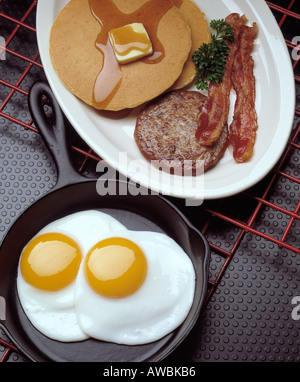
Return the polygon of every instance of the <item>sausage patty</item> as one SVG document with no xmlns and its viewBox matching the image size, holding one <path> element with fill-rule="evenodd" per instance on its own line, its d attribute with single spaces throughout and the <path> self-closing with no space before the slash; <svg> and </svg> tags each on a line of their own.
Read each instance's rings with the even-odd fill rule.
<svg viewBox="0 0 300 382">
<path fill-rule="evenodd" d="M 197 175 L 197 161 L 202 161 L 204 171 L 206 171 L 217 163 L 223 155 L 227 147 L 228 136 L 227 125 L 224 129 L 221 135 L 214 145 L 209 147 L 202 146 L 195 136 L 197 128 L 197 116 L 202 105 L 206 98 L 200 93 L 196 91 L 177 90 L 163 95 L 150 103 L 142 110 L 137 119 L 134 135 L 136 143 L 142 155 L 154 165 L 162 170 L 172 173 L 184 175 Z"/>
</svg>

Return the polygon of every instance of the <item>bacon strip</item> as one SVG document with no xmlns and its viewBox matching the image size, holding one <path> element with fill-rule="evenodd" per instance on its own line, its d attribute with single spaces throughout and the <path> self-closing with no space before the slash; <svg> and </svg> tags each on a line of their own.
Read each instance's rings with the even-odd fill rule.
<svg viewBox="0 0 300 382">
<path fill-rule="evenodd" d="M 234 112 L 233 122 L 231 124 L 229 137 L 230 141 L 233 146 L 233 156 L 236 162 L 244 162 L 250 159 L 253 153 L 253 148 L 256 138 L 256 131 L 258 127 L 257 120 L 257 116 L 255 108 L 255 78 L 253 72 L 254 61 L 251 56 L 251 54 L 258 29 L 256 23 L 253 23 L 253 27 L 243 26 L 239 37 L 239 46 L 232 69 L 232 82 L 237 95 Z"/>
<path fill-rule="evenodd" d="M 213 144 L 220 136 L 224 128 L 226 128 L 229 111 L 230 101 L 229 99 L 232 82 L 231 81 L 231 75 L 232 67 L 238 46 L 238 38 L 241 27 L 247 23 L 248 21 L 244 15 L 241 18 L 239 14 L 233 13 L 226 17 L 226 21 L 233 27 L 234 31 L 235 41 L 230 44 L 230 49 L 222 82 L 217 84 L 218 83 L 211 82 L 209 86 L 207 100 L 200 110 L 198 117 L 198 128 L 196 132 L 196 137 L 200 142 L 201 144 L 209 146 Z"/>
</svg>

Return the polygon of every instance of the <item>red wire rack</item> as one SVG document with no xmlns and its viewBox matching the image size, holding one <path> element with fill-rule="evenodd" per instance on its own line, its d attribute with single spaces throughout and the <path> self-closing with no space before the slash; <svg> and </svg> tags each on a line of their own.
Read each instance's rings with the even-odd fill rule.
<svg viewBox="0 0 300 382">
<path fill-rule="evenodd" d="M 292 149 L 300 149 L 299 139 L 300 133 L 300 110 L 298 105 L 295 110 L 295 127 L 294 132 L 289 141 L 282 157 L 280 161 L 272 172 L 267 185 L 264 189 L 261 195 L 244 193 L 252 202 L 253 208 L 247 222 L 232 217 L 230 213 L 224 213 L 216 206 L 210 208 L 205 206 L 201 207 L 206 212 L 208 217 L 202 229 L 204 235 L 208 231 L 214 218 L 221 219 L 224 223 L 238 227 L 238 234 L 229 250 L 223 248 L 217 244 L 210 242 L 211 250 L 223 257 L 224 261 L 214 280 L 209 280 L 209 290 L 206 299 L 206 303 L 210 299 L 235 253 L 244 235 L 248 232 L 261 237 L 279 246 L 300 254 L 300 248 L 293 245 L 286 241 L 289 232 L 295 221 L 300 219 L 299 211 L 300 207 L 300 199 L 295 208 L 290 210 L 273 202 L 268 199 L 269 194 L 278 176 L 282 176 L 295 183 L 300 185 L 300 179 L 290 174 L 284 170 L 284 165 Z M 10 45 L 17 33 L 21 27 L 25 28 L 33 32 L 37 32 L 35 28 L 26 22 L 31 13 L 35 10 L 38 0 L 33 0 L 31 4 L 24 14 L 22 18 L 18 20 L 9 15 L 0 12 L 0 23 L 3 18 L 14 24 L 14 28 L 9 36 L 6 40 L 4 46 L 0 46 L 0 57 L 3 52 L 17 57 L 23 60 L 26 65 L 26 68 L 15 83 L 9 83 L 0 77 L 0 83 L 10 89 L 8 94 L 0 106 L 0 117 L 7 119 L 15 124 L 33 132 L 38 133 L 31 120 L 27 123 L 4 112 L 5 107 L 13 96 L 15 92 L 19 92 L 28 97 L 28 92 L 21 87 L 22 82 L 34 65 L 42 69 L 42 65 L 39 61 L 39 54 L 38 50 L 32 59 L 10 49 Z M 255 228 L 254 223 L 263 207 L 268 207 L 284 214 L 288 217 L 288 223 L 285 228 L 284 232 L 280 238 L 267 234 L 262 230 Z M 300 14 L 292 10 L 296 0 L 286 1 L 287 7 L 280 6 L 271 1 L 267 1 L 268 6 L 275 13 L 280 28 L 283 28 L 288 19 L 300 20 Z M 83 171 L 88 161 L 99 161 L 100 159 L 91 149 L 87 150 L 81 148 L 77 146 L 72 146 L 73 150 L 80 154 L 82 158 L 79 171 Z M 1 354 L 0 363 L 7 360 L 11 352 L 19 352 L 12 343 L 0 338 L 0 344 L 4 347 L 5 351 Z M 297 58 L 292 60 L 295 76 L 296 85 L 300 83 L 300 76 L 296 74 L 299 69 L 299 62 L 300 54 L 298 53 Z M 292 40 L 286 39 L 286 44 L 290 50 L 299 49 Z M 0 5 L 4 1 L 0 0 Z"/>
</svg>

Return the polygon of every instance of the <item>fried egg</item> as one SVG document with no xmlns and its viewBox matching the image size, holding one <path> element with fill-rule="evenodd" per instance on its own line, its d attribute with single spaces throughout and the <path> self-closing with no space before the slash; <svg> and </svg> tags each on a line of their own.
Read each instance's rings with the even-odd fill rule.
<svg viewBox="0 0 300 382">
<path fill-rule="evenodd" d="M 129 230 L 111 216 L 101 212 L 90 210 L 76 213 L 53 222 L 40 231 L 28 244 L 22 252 L 18 271 L 17 286 L 21 304 L 31 323 L 41 332 L 50 338 L 65 342 L 81 341 L 91 337 L 99 340 L 129 345 L 144 344 L 158 340 L 174 330 L 184 321 L 192 305 L 195 291 L 195 274 L 193 265 L 189 257 L 175 241 L 163 233 Z M 50 242 L 50 249 L 42 248 Z"/>
<path fill-rule="evenodd" d="M 175 241 L 164 234 L 155 232 L 129 231 L 114 232 L 114 233 L 95 245 L 89 252 L 80 267 L 76 285 L 76 311 L 80 327 L 85 333 L 94 338 L 121 344 L 133 345 L 149 343 L 158 340 L 178 327 L 185 319 L 191 307 L 194 295 L 195 281 L 194 269 L 190 259 L 183 250 Z M 128 256 L 122 256 L 124 261 L 118 269 L 117 264 L 110 263 L 110 256 L 118 256 L 117 247 L 124 249 L 129 247 Z M 135 277 L 128 275 L 132 271 Z M 123 283 L 127 289 L 125 293 Z M 134 271 L 131 266 L 135 267 Z"/>
<path fill-rule="evenodd" d="M 65 342 L 80 341 L 89 337 L 79 327 L 75 309 L 75 283 L 80 263 L 84 255 L 102 236 L 114 230 L 126 229 L 123 225 L 109 215 L 95 210 L 88 210 L 75 213 L 57 220 L 44 227 L 25 247 L 22 252 L 19 264 L 17 280 L 17 288 L 20 301 L 25 313 L 33 325 L 42 333 L 52 339 Z"/>
</svg>

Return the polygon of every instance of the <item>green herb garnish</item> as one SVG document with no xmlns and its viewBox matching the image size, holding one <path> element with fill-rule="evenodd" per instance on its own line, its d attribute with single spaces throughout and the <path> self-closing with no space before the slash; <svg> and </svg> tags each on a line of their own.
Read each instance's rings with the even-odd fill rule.
<svg viewBox="0 0 300 382">
<path fill-rule="evenodd" d="M 228 45 L 234 41 L 234 31 L 231 25 L 230 25 L 223 19 L 218 20 L 212 20 L 209 26 L 217 32 L 211 35 L 211 42 L 202 44 L 192 55 L 192 59 L 195 65 L 196 71 L 196 81 L 195 86 L 201 90 L 208 90 L 209 82 L 211 81 L 218 83 L 222 82 L 223 77 L 228 56 L 230 49 Z"/>
</svg>

